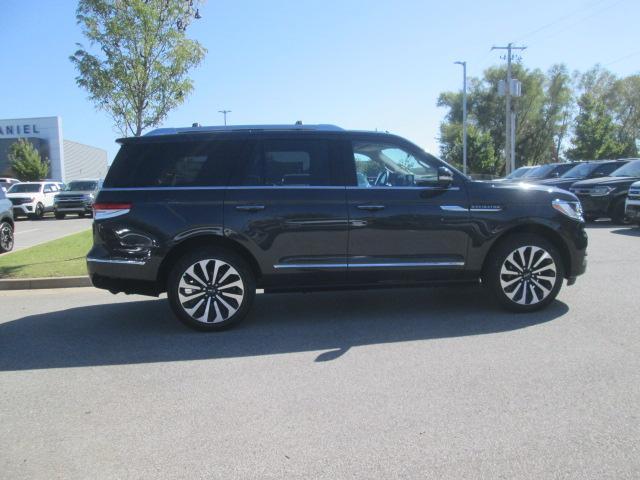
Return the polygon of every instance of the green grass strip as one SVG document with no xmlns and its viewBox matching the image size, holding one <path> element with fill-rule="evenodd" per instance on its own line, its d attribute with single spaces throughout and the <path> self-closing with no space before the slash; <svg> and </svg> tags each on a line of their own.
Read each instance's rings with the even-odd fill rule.
<svg viewBox="0 0 640 480">
<path fill-rule="evenodd" d="M 88 230 L 12 253 L 0 256 L 0 279 L 17 278 L 56 277 L 87 275 L 85 258 L 92 245 L 92 230 Z"/>
</svg>

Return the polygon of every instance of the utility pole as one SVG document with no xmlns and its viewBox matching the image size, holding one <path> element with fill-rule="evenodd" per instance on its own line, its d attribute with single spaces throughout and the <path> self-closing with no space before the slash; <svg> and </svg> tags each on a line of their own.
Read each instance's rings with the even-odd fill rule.
<svg viewBox="0 0 640 480">
<path fill-rule="evenodd" d="M 509 43 L 506 47 L 492 47 L 491 50 L 507 50 L 507 78 L 505 87 L 506 103 L 506 119 L 505 146 L 506 168 L 506 173 L 508 174 L 515 170 L 515 128 L 513 128 L 512 111 L 511 106 L 512 84 L 512 74 L 511 70 L 512 58 L 512 50 L 524 50 L 528 47 L 518 47 L 513 45 L 513 43 Z"/>
<path fill-rule="evenodd" d="M 230 110 L 220 110 L 219 113 L 222 113 L 224 117 L 224 125 L 227 126 L 227 114 L 233 112 Z"/>
<path fill-rule="evenodd" d="M 463 127 L 463 173 L 467 175 L 467 113 L 467 77 L 466 68 L 467 64 L 466 61 L 456 61 L 455 64 L 462 65 L 463 69 L 463 121 L 462 119 Z"/>
</svg>

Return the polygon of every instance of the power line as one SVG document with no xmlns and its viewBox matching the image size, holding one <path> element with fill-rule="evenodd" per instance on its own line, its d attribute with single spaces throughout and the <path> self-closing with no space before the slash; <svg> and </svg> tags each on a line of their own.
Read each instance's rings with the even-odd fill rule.
<svg viewBox="0 0 640 480">
<path fill-rule="evenodd" d="M 558 24 L 567 19 L 582 11 L 588 10 L 598 5 L 603 3 L 609 0 L 597 0 L 596 2 L 586 7 L 575 9 L 568 13 L 560 17 L 555 20 L 544 25 L 529 32 L 514 41 L 519 42 L 532 36 L 541 31 Z"/>
<path fill-rule="evenodd" d="M 627 0 L 617 0 L 612 3 L 585 16 L 584 16 L 576 21 L 569 24 L 563 28 L 554 32 L 550 33 L 549 35 L 543 36 L 540 40 L 546 40 L 553 37 L 558 35 L 564 33 L 579 24 L 613 8 Z"/>
<path fill-rule="evenodd" d="M 615 64 L 619 62 L 635 56 L 640 54 L 640 50 L 633 52 L 603 65 L 605 67 Z"/>
</svg>

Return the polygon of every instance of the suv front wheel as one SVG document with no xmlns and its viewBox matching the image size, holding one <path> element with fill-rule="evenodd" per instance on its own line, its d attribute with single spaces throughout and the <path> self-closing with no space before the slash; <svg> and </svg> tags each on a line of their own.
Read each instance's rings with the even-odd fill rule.
<svg viewBox="0 0 640 480">
<path fill-rule="evenodd" d="M 192 328 L 208 331 L 224 329 L 242 320 L 250 308 L 255 295 L 255 281 L 253 273 L 245 261 L 234 252 L 215 248 L 203 248 L 180 258 L 169 273 L 167 288 L 168 297 L 172 310 L 181 321 Z"/>
<path fill-rule="evenodd" d="M 4 222 L 0 222 L 0 253 L 8 252 L 12 250 L 14 245 L 14 231 L 12 225 L 8 222 L 2 221 Z"/>
<path fill-rule="evenodd" d="M 544 308 L 555 299 L 562 285 L 564 274 L 562 259 L 557 250 L 553 245 L 541 236 L 533 234 L 519 234 L 509 237 L 499 245 L 488 260 L 488 264 L 483 277 L 484 282 L 492 291 L 500 303 L 509 310 L 517 312 L 531 312 Z"/>
</svg>

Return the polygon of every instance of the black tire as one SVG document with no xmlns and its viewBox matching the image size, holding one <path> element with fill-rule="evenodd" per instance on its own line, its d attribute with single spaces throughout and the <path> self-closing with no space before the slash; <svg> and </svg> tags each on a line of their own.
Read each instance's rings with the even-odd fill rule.
<svg viewBox="0 0 640 480">
<path fill-rule="evenodd" d="M 616 201 L 613 206 L 611 210 L 611 218 L 613 223 L 621 225 L 625 225 L 629 223 L 629 221 L 626 217 L 625 208 L 625 198 L 621 198 Z"/>
<path fill-rule="evenodd" d="M 594 222 L 596 221 L 598 217 L 591 215 L 584 215 L 585 222 L 590 223 Z"/>
<path fill-rule="evenodd" d="M 12 250 L 14 245 L 14 230 L 12 226 L 9 222 L 4 221 L 0 223 L 0 253 L 8 252 Z"/>
<path fill-rule="evenodd" d="M 555 299 L 562 285 L 564 277 L 564 266 L 561 256 L 553 244 L 540 235 L 523 233 L 512 235 L 501 241 L 490 254 L 484 269 L 483 282 L 492 292 L 500 304 L 507 309 L 519 313 L 533 312 L 545 308 Z M 516 267 L 524 265 L 520 272 L 516 271 Z"/>
<path fill-rule="evenodd" d="M 60 220 L 65 219 L 66 215 L 67 214 L 63 213 L 55 212 L 54 214 L 56 219 Z"/>
<path fill-rule="evenodd" d="M 192 328 L 204 331 L 218 331 L 238 323 L 247 315 L 255 296 L 255 280 L 253 272 L 245 260 L 234 252 L 220 248 L 202 248 L 181 257 L 172 268 L 167 279 L 167 294 L 170 305 L 174 313 L 183 323 Z M 185 284 L 193 285 L 194 289 L 186 289 L 180 286 L 184 276 Z M 214 271 L 220 289 L 216 288 L 212 278 Z M 206 274 L 199 262 L 205 262 Z M 191 294 L 195 290 L 202 292 Z M 185 298 L 192 294 L 192 299 Z M 186 309 L 193 309 L 189 314 Z M 191 274 L 187 271 L 193 267 Z M 226 292 L 220 292 L 224 288 Z"/>
<path fill-rule="evenodd" d="M 33 214 L 29 215 L 29 218 L 34 219 L 41 219 L 44 215 L 44 206 L 40 203 L 38 203 Z"/>
</svg>

